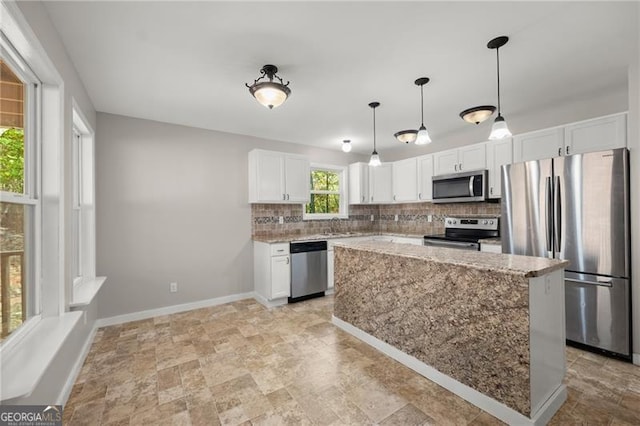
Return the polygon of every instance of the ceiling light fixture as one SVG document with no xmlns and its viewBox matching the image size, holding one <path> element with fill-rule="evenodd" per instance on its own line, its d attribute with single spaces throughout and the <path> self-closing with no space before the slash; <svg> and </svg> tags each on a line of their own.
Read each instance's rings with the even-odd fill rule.
<svg viewBox="0 0 640 426">
<path fill-rule="evenodd" d="M 352 149 L 351 141 L 349 140 L 343 140 L 342 147 L 342 151 L 346 153 L 350 152 Z"/>
<path fill-rule="evenodd" d="M 499 55 L 499 48 L 503 46 L 508 42 L 509 38 L 505 36 L 501 36 L 488 41 L 487 48 L 496 50 L 497 64 L 497 84 L 498 106 L 498 115 L 495 120 L 489 137 L 490 140 L 503 139 L 512 136 L 511 132 L 509 130 L 506 122 L 501 113 L 500 90 L 500 78 Z"/>
<path fill-rule="evenodd" d="M 412 143 L 416 141 L 418 131 L 416 130 L 401 130 L 403 131 L 396 132 L 394 135 L 397 139 L 399 141 L 407 144 Z"/>
<path fill-rule="evenodd" d="M 381 104 L 378 102 L 372 102 L 367 105 L 372 108 L 373 112 L 373 150 L 372 154 L 370 158 L 369 165 L 370 166 L 376 167 L 381 165 L 381 161 L 379 156 L 376 150 L 376 136 L 375 113 L 375 109 Z"/>
<path fill-rule="evenodd" d="M 264 65 L 261 71 L 261 76 L 251 85 L 245 83 L 246 87 L 248 87 L 250 92 L 260 104 L 271 109 L 279 106 L 284 103 L 292 91 L 287 87 L 290 83 L 288 80 L 286 84 L 281 80 L 283 79 L 276 75 L 278 68 L 273 65 Z M 270 81 L 259 81 L 266 77 Z M 279 83 L 272 80 L 275 78 L 280 81 Z"/>
<path fill-rule="evenodd" d="M 465 110 L 460 113 L 460 117 L 465 121 L 471 123 L 478 124 L 484 121 L 490 117 L 495 111 L 497 107 L 490 105 L 485 105 L 481 106 L 478 106 L 471 108 Z"/>
<path fill-rule="evenodd" d="M 424 124 L 424 109 L 423 90 L 423 86 L 431 80 L 425 76 L 414 81 L 416 85 L 420 86 L 421 92 L 421 125 L 417 133 L 417 137 L 415 141 L 415 145 L 423 145 L 431 143 L 432 141 L 430 137 Z"/>
</svg>

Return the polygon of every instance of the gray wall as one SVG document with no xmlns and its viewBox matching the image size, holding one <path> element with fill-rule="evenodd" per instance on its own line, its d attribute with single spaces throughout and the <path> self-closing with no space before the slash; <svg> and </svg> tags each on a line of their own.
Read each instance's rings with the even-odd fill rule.
<svg viewBox="0 0 640 426">
<path fill-rule="evenodd" d="M 310 155 L 315 162 L 342 165 L 357 161 L 365 161 L 366 157 L 301 145 L 279 142 L 102 113 L 98 113 L 96 157 L 97 230 L 97 274 L 109 277 L 98 299 L 98 317 L 102 318 L 213 298 L 253 291 L 253 261 L 251 233 L 251 210 L 248 201 L 248 151 L 257 148 Z M 178 282 L 178 293 L 169 293 L 169 282 Z"/>
</svg>

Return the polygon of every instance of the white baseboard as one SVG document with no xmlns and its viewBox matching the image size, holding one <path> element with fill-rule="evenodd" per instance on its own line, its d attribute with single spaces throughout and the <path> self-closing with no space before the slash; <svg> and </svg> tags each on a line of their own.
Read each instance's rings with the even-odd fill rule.
<svg viewBox="0 0 640 426">
<path fill-rule="evenodd" d="M 386 343 L 348 323 L 332 315 L 332 322 L 338 327 L 420 374 L 508 424 L 527 425 L 546 425 L 567 398 L 567 391 L 565 385 L 561 385 L 542 406 L 532 419 L 466 385 L 440 372 L 434 368 Z"/>
<path fill-rule="evenodd" d="M 81 371 L 85 360 L 89 352 L 98 328 L 94 321 L 94 326 L 88 336 L 77 358 L 57 399 L 56 405 L 65 405 L 69 397 L 77 378 Z"/>
<path fill-rule="evenodd" d="M 264 306 L 268 308 L 272 308 L 285 305 L 288 303 L 288 298 L 283 298 L 272 300 L 273 301 L 268 300 L 256 292 L 253 296 L 255 299 L 257 301 Z"/>
<path fill-rule="evenodd" d="M 250 298 L 256 298 L 255 292 L 248 292 L 193 302 L 142 311 L 126 314 L 105 318 L 97 319 L 96 324 L 97 328 L 140 320 L 166 315 L 223 304 Z"/>
<path fill-rule="evenodd" d="M 633 353 L 632 361 L 634 365 L 636 365 L 640 366 L 640 354 L 637 353 Z"/>
</svg>

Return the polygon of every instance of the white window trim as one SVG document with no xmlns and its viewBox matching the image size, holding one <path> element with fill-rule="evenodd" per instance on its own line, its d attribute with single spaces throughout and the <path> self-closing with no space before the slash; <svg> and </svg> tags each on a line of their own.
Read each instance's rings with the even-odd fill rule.
<svg viewBox="0 0 640 426">
<path fill-rule="evenodd" d="M 348 188 L 348 166 L 342 166 L 312 163 L 310 166 L 310 173 L 314 170 L 329 170 L 339 172 L 340 176 L 340 213 L 335 214 L 327 213 L 306 213 L 305 204 L 302 205 L 303 215 L 303 220 L 320 220 L 343 219 L 349 219 Z M 333 191 L 314 191 L 314 193 L 322 194 L 323 193 L 328 193 L 333 194 Z"/>
</svg>

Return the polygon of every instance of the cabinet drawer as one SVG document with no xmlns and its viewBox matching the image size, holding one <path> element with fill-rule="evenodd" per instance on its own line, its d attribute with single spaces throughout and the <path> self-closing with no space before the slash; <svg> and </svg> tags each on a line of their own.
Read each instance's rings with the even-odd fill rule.
<svg viewBox="0 0 640 426">
<path fill-rule="evenodd" d="M 271 256 L 285 255 L 289 254 L 289 243 L 279 243 L 277 244 L 271 244 L 270 246 Z"/>
</svg>

